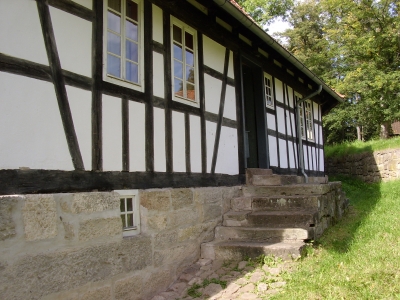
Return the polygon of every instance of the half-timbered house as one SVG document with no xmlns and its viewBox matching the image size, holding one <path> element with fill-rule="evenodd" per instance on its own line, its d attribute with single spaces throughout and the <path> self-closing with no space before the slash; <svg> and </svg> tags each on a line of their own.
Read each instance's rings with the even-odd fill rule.
<svg viewBox="0 0 400 300">
<path fill-rule="evenodd" d="M 229 198 L 239 196 L 247 168 L 273 169 L 273 173 L 324 177 L 322 115 L 342 100 L 339 96 L 263 30 L 232 0 L 0 0 L 0 175 L 1 215 L 5 221 L 0 224 L 1 242 L 0 269 L 0 293 L 8 299 L 38 299 L 66 292 L 78 295 L 104 294 L 103 299 L 113 298 L 131 282 L 141 282 L 150 292 L 169 285 L 182 266 L 199 256 L 198 246 L 202 241 L 209 240 Z M 59 262 L 67 265 L 63 280 L 58 276 Z M 96 252 L 99 243 L 106 247 L 107 258 Z M 121 216 L 125 235 L 137 235 L 130 239 L 122 239 Z M 84 256 L 79 265 L 73 258 L 78 252 Z M 65 277 L 68 272 L 75 272 L 79 280 Z M 34 272 L 49 272 L 32 279 Z M 90 257 L 104 262 L 98 267 Z M 39 258 L 31 263 L 27 256 Z M 150 294 L 137 292 L 144 298 Z"/>
</svg>

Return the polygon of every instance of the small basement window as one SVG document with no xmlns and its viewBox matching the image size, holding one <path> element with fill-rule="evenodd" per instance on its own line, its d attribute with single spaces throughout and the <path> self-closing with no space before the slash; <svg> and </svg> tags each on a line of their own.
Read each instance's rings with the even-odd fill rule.
<svg viewBox="0 0 400 300">
<path fill-rule="evenodd" d="M 129 236 L 136 235 L 140 233 L 140 225 L 139 202 L 139 197 L 138 190 L 116 190 L 115 192 L 120 195 L 120 212 L 122 223 L 123 232 L 123 236 Z"/>
</svg>

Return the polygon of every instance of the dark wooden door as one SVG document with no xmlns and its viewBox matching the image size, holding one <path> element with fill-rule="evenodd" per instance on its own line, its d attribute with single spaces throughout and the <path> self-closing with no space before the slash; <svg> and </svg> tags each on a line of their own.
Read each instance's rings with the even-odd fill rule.
<svg viewBox="0 0 400 300">
<path fill-rule="evenodd" d="M 245 130 L 244 135 L 246 162 L 246 168 L 268 168 L 268 162 L 266 142 L 265 111 L 264 99 L 262 81 L 262 69 L 253 64 L 244 60 L 242 66 L 243 92 L 244 125 Z"/>
</svg>

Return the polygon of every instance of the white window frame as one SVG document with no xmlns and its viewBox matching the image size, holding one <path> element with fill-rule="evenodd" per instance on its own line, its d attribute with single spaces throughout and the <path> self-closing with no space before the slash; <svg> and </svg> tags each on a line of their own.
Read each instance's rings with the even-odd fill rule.
<svg viewBox="0 0 400 300">
<path fill-rule="evenodd" d="M 171 74 L 172 100 L 188 105 L 196 107 L 200 107 L 199 94 L 199 87 L 198 64 L 198 56 L 197 35 L 197 31 L 183 22 L 179 20 L 172 16 L 171 17 L 170 27 L 171 39 Z M 175 95 L 174 88 L 174 59 L 173 42 L 174 44 L 173 35 L 173 25 L 180 27 L 185 33 L 185 31 L 193 35 L 194 67 L 195 72 L 194 76 L 195 82 L 194 84 L 195 88 L 195 101 L 184 97 L 180 97 Z M 183 74 L 184 80 L 183 79 L 184 92 L 186 89 L 186 67 L 183 68 L 184 76 Z M 184 33 L 182 37 L 184 40 Z M 182 46 L 185 47 L 185 45 Z M 184 63 L 185 66 L 185 60 Z"/>
<path fill-rule="evenodd" d="M 300 130 L 302 139 L 306 139 L 312 141 L 314 140 L 314 124 L 312 114 L 313 104 L 312 106 L 312 101 L 308 100 L 307 100 L 299 104 L 300 114 Z M 295 98 L 296 102 L 303 98 L 301 95 L 297 93 L 295 93 Z"/>
<path fill-rule="evenodd" d="M 264 72 L 264 87 L 265 103 L 267 107 L 274 109 L 274 88 L 273 83 L 272 76 L 267 73 Z M 270 84 L 269 88 L 266 84 L 266 79 L 269 80 Z M 268 98 L 272 99 L 271 100 L 271 104 L 268 104 Z M 268 89 L 270 93 L 270 95 L 268 95 L 268 94 Z"/>
<path fill-rule="evenodd" d="M 144 92 L 144 46 L 143 5 L 143 0 L 129 0 L 138 4 L 138 8 L 138 49 L 138 67 L 139 65 L 138 83 L 133 82 L 107 74 L 107 41 L 108 21 L 107 17 L 108 5 L 108 0 L 105 0 L 103 7 L 103 75 L 103 80 L 108 82 L 132 89 L 139 91 Z M 126 36 L 125 31 L 125 27 L 121 25 L 122 29 L 121 36 L 123 37 L 121 43 L 121 58 L 123 61 L 121 64 L 122 72 L 124 75 L 126 57 L 125 59 L 125 42 Z M 126 13 L 125 6 L 125 0 L 122 0 L 122 5 L 121 12 L 122 16 L 121 20 L 124 20 Z"/>
<path fill-rule="evenodd" d="M 124 237 L 132 236 L 140 234 L 140 210 L 139 212 L 140 205 L 139 190 L 114 190 L 119 196 L 120 211 L 121 219 L 121 223 Z M 128 215 L 132 215 L 133 219 L 133 227 L 128 227 L 123 223 L 122 215 Z M 132 199 L 132 205 L 133 211 L 126 211 L 126 199 Z M 121 211 L 121 200 L 124 199 L 125 207 L 124 211 Z M 126 216 L 125 219 L 126 221 Z"/>
</svg>

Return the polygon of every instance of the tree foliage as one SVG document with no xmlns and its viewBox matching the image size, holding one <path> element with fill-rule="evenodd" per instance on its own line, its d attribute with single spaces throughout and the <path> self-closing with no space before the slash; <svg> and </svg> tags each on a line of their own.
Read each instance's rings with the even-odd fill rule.
<svg viewBox="0 0 400 300">
<path fill-rule="evenodd" d="M 280 17 L 286 19 L 289 13 L 293 6 L 293 0 L 268 0 L 270 1 L 262 0 L 236 0 L 236 2 L 244 8 L 261 27 L 271 22 L 274 18 Z"/>
<path fill-rule="evenodd" d="M 292 27 L 280 35 L 288 40 L 287 48 L 300 60 L 337 91 L 345 95 L 346 102 L 335 109 L 324 119 L 327 142 L 338 142 L 348 139 L 354 138 L 355 127 L 363 128 L 364 138 L 369 139 L 378 136 L 382 125 L 388 125 L 392 121 L 400 116 L 400 22 L 399 15 L 400 1 L 382 0 L 306 0 L 295 4 L 288 19 Z"/>
</svg>

